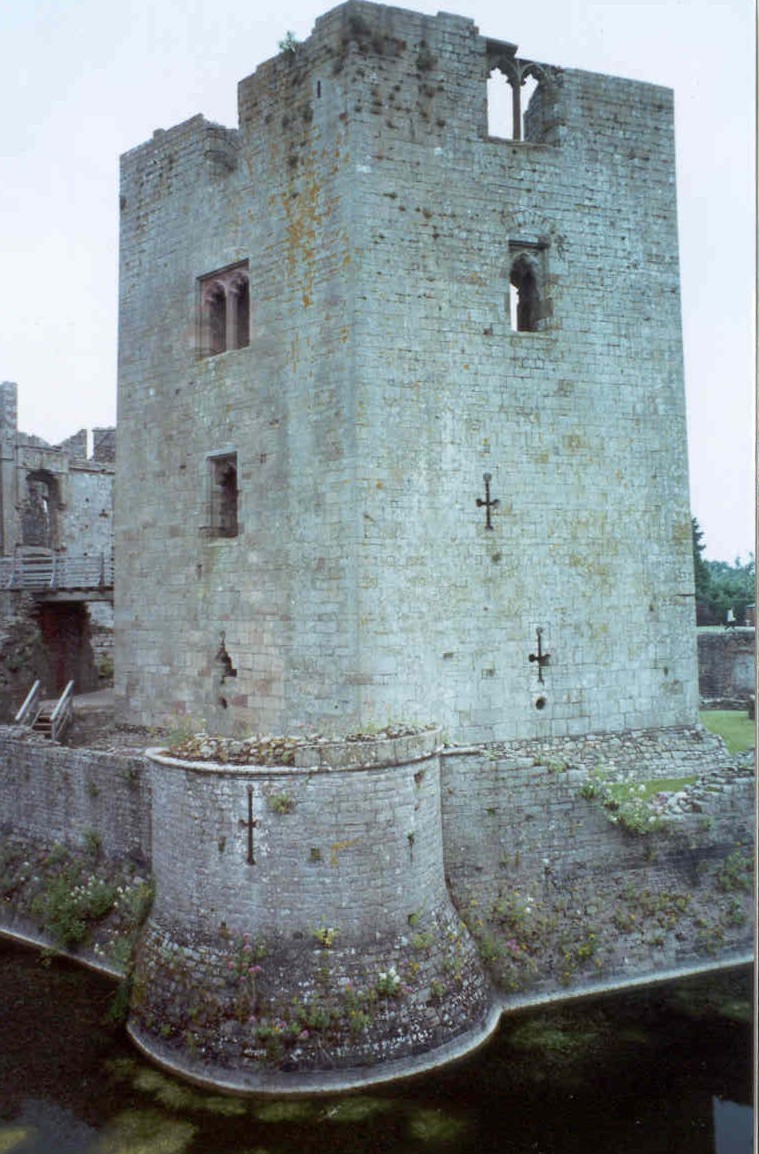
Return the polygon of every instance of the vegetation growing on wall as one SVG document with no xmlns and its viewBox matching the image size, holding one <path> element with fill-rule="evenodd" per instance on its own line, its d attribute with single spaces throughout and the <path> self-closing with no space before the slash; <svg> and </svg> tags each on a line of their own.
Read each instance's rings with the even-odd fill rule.
<svg viewBox="0 0 759 1154">
<path fill-rule="evenodd" d="M 70 951 L 85 950 L 112 967 L 126 972 L 137 936 L 149 912 L 153 894 L 152 883 L 132 870 L 102 859 L 97 831 L 85 831 L 83 852 L 58 845 L 43 847 L 14 836 L 0 839 L 0 915 L 6 924 L 31 922 L 52 947 Z"/>
<path fill-rule="evenodd" d="M 554 879 L 548 866 L 544 885 L 534 880 L 515 885 L 506 879 L 494 901 L 482 901 L 472 893 L 460 911 L 478 945 L 481 958 L 499 989 L 508 994 L 596 984 L 630 966 L 676 964 L 686 950 L 690 956 L 710 957 L 746 948 L 745 928 L 752 918 L 753 854 L 746 845 L 714 861 L 690 862 L 698 874 L 698 885 L 687 884 L 672 873 L 665 882 L 659 870 L 642 870 L 634 883 L 623 872 L 587 875 L 582 869 Z M 651 857 L 664 850 L 662 834 Z M 512 865 L 504 861 L 505 872 Z"/>
<path fill-rule="evenodd" d="M 599 799 L 609 820 L 629 832 L 635 834 L 646 834 L 666 826 L 665 805 L 670 795 L 681 791 L 697 780 L 695 776 L 672 779 L 656 779 L 646 782 L 608 781 L 599 769 L 591 775 L 580 790 L 581 796 L 589 800 Z"/>
<path fill-rule="evenodd" d="M 40 679 L 44 682 L 49 680 L 49 665 L 33 604 L 20 604 L 15 614 L 5 619 L 0 628 L 0 723 L 11 722 L 35 680 Z"/>
</svg>

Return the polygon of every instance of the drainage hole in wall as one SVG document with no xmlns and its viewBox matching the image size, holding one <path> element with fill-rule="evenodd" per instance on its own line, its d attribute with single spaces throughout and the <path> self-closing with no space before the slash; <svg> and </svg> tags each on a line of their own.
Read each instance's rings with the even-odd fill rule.
<svg viewBox="0 0 759 1154">
<path fill-rule="evenodd" d="M 218 700 L 218 704 L 224 709 L 228 708 L 228 703 L 225 697 L 221 696 Z"/>
<path fill-rule="evenodd" d="M 543 696 L 539 696 L 535 701 L 535 705 L 536 709 L 540 710 L 544 709 L 547 703 L 547 699 Z"/>
</svg>

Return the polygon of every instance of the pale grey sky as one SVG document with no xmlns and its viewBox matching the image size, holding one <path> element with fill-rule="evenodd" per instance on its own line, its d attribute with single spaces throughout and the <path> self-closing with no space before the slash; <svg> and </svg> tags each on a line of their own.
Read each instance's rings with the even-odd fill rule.
<svg viewBox="0 0 759 1154">
<path fill-rule="evenodd" d="M 254 4 L 231 0 L 3 0 L 0 4 L 0 106 L 4 111 L 0 148 L 0 378 L 19 383 L 19 427 L 55 443 L 82 427 L 116 423 L 118 156 L 152 135 L 199 112 L 223 124 L 236 125 L 236 83 L 274 53 L 287 30 L 304 40 L 318 15 L 333 5 L 326 0 L 264 0 Z M 755 170 L 754 3 L 748 0 L 541 0 L 508 6 L 493 0 L 452 0 L 445 4 L 420 0 L 403 6 L 431 13 L 443 9 L 473 18 L 483 34 L 519 44 L 520 54 L 543 62 L 650 81 L 675 89 L 683 312 L 689 428 L 692 509 L 705 531 L 708 558 L 730 560 L 754 550 L 754 398 Z"/>
</svg>

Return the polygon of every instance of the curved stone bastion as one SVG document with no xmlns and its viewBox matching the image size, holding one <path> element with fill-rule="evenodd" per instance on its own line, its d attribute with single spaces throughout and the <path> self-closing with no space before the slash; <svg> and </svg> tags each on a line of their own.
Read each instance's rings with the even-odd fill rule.
<svg viewBox="0 0 759 1154">
<path fill-rule="evenodd" d="M 129 1032 L 140 1048 L 159 1062 L 191 1078 L 238 1091 L 271 1090 L 301 1092 L 366 1084 L 429 1068 L 473 1048 L 494 1029 L 498 1015 L 474 944 L 451 902 L 444 876 L 440 794 L 439 733 L 429 730 L 400 737 L 297 745 L 288 765 L 187 761 L 149 750 L 156 898 L 135 965 Z"/>
</svg>

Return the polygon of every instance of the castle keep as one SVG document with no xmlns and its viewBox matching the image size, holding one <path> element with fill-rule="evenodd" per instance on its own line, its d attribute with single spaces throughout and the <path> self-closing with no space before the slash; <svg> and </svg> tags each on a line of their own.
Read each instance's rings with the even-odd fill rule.
<svg viewBox="0 0 759 1154">
<path fill-rule="evenodd" d="M 267 62 L 239 84 L 239 127 L 228 130 L 196 116 L 123 157 L 118 428 L 124 467 L 117 496 L 117 697 L 123 718 L 142 723 L 172 723 L 183 714 L 211 732 L 343 733 L 396 722 L 440 725 L 453 741 L 474 742 L 689 724 L 695 719 L 697 689 L 679 296 L 672 93 L 656 86 L 522 61 L 513 45 L 485 38 L 471 20 L 350 2 L 320 18 L 310 39 Z M 538 80 L 519 141 L 488 136 L 487 81 L 492 70 Z"/>
<path fill-rule="evenodd" d="M 367 1084 L 441 1063 L 479 1044 L 504 1010 L 533 997 L 561 997 L 750 959 L 753 772 L 699 727 L 681 342 L 671 93 L 658 87 L 536 63 L 456 15 L 429 16 L 352 0 L 321 17 L 304 45 L 292 42 L 240 83 L 236 129 L 192 118 L 123 157 L 115 565 L 115 693 L 123 741 L 141 725 L 184 731 L 164 749 L 69 749 L 0 732 L 0 835 L 9 839 L 0 920 L 4 931 L 55 938 L 44 902 L 49 871 L 67 854 L 108 876 L 119 899 L 81 926 L 89 959 L 130 975 L 130 1034 L 149 1055 L 192 1078 L 235 1090 L 301 1092 Z M 488 76 L 497 73 L 514 86 L 514 126 L 508 139 L 488 132 Z M 149 914 L 135 898 L 155 890 Z"/>
</svg>

